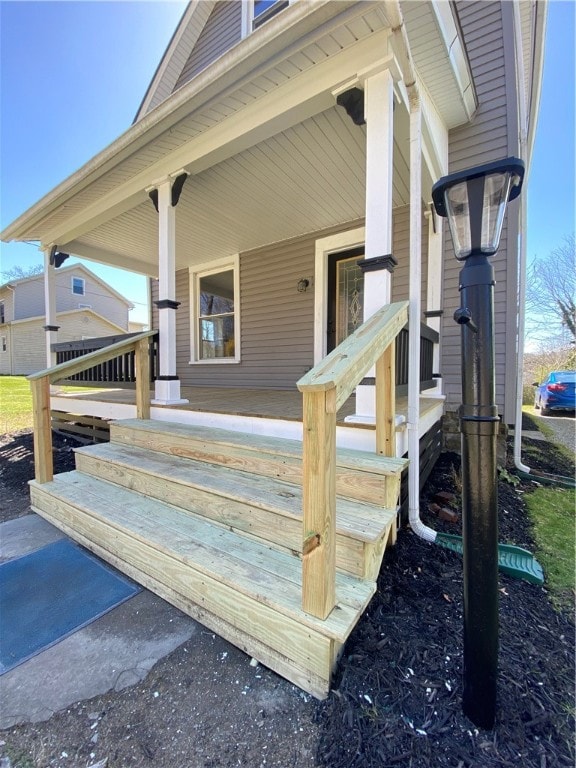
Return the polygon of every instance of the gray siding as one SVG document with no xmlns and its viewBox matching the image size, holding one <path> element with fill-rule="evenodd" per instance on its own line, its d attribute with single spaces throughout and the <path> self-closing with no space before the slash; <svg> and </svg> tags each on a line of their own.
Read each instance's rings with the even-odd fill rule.
<svg viewBox="0 0 576 768">
<path fill-rule="evenodd" d="M 87 304 L 94 311 L 124 330 L 128 330 L 128 306 L 116 296 L 108 291 L 105 285 L 91 277 L 90 273 L 80 269 L 68 269 L 64 271 L 55 271 L 56 312 L 62 312 L 79 309 L 79 304 Z M 45 316 L 44 289 L 44 277 L 42 273 L 37 278 L 16 283 L 16 295 L 14 305 L 14 320 L 22 320 L 27 318 Z M 72 276 L 84 279 L 85 295 L 72 294 Z"/>
<path fill-rule="evenodd" d="M 409 218 L 410 210 L 408 205 L 394 210 L 393 225 L 393 253 L 398 262 L 393 274 L 391 299 L 395 302 L 408 299 L 409 293 L 410 267 L 409 263 L 410 255 L 410 223 Z M 422 254 L 421 279 L 421 304 L 422 312 L 426 311 L 427 287 L 427 280 L 428 224 L 427 219 L 423 217 L 422 226 L 422 240 L 421 244 Z M 423 315 L 420 321 L 424 322 Z"/>
<path fill-rule="evenodd" d="M 509 136 L 514 127 L 514 106 L 509 104 L 510 94 L 507 90 L 502 10 L 501 2 L 465 2 L 456 3 L 478 97 L 479 105 L 476 115 L 469 125 L 451 131 L 449 137 L 449 164 L 451 172 L 506 157 L 510 150 Z M 460 266 L 454 258 L 451 237 L 445 225 L 445 250 L 443 284 L 442 355 L 441 365 L 447 409 L 456 410 L 461 401 L 460 328 L 453 322 L 453 314 L 460 304 L 458 287 Z M 510 310 L 515 311 L 516 307 L 511 307 L 509 299 L 511 272 L 508 260 L 515 264 L 517 259 L 516 246 L 508 236 L 508 227 L 505 221 L 499 253 L 492 259 L 495 269 L 495 318 L 496 398 L 500 414 L 504 413 L 506 382 L 506 360 L 510 342 L 507 336 L 507 315 Z M 507 402 L 505 420 L 510 421 L 511 403 Z M 517 207 L 510 206 L 508 217 L 515 215 Z"/>
<path fill-rule="evenodd" d="M 173 89 L 178 89 L 222 55 L 241 39 L 241 2 L 237 0 L 222 0 L 217 2 L 204 27 Z"/>
<path fill-rule="evenodd" d="M 190 364 L 190 302 L 188 269 L 176 273 L 176 300 L 180 303 L 176 318 L 177 352 L 177 372 L 183 385 L 284 389 L 293 388 L 297 380 L 313 366 L 314 312 L 314 290 L 298 294 L 297 285 L 300 278 L 314 276 L 315 242 L 319 238 L 360 226 L 362 222 L 356 221 L 348 225 L 325 230 L 244 253 L 240 255 L 240 292 L 241 362 L 226 364 Z M 409 209 L 405 207 L 394 211 L 394 253 L 399 262 L 393 276 L 393 301 L 408 298 L 409 266 Z M 422 239 L 423 256 L 422 291 L 422 309 L 426 308 L 426 281 L 427 225 L 424 219 Z M 152 280 L 152 301 L 158 299 L 158 282 Z M 158 312 L 153 303 L 153 327 L 158 328 Z"/>
<path fill-rule="evenodd" d="M 13 310 L 14 312 L 13 303 L 13 291 L 8 288 L 0 289 L 0 300 L 4 305 L 4 313 L 5 323 L 10 323 L 13 319 Z"/>
<path fill-rule="evenodd" d="M 45 314 L 44 305 L 44 300 L 43 275 L 31 280 L 24 280 L 23 282 L 15 284 L 14 311 L 14 320 L 19 320 L 31 317 L 42 316 Z"/>
</svg>

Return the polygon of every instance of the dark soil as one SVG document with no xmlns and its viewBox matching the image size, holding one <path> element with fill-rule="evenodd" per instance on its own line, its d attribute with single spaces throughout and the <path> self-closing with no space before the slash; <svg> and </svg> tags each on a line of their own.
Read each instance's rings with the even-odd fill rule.
<svg viewBox="0 0 576 768">
<path fill-rule="evenodd" d="M 396 547 L 387 550 L 376 596 L 347 643 L 329 698 L 319 703 L 262 667 L 256 679 L 245 655 L 209 632 L 201 654 L 194 638 L 157 664 L 141 684 L 78 704 L 42 723 L 19 726 L 0 732 L 0 755 L 11 755 L 11 768 L 59 766 L 113 768 L 136 766 L 160 768 L 224 768 L 230 766 L 299 768 L 313 765 L 325 768 L 485 768 L 521 765 L 525 768 L 574 767 L 574 616 L 556 611 L 545 588 L 500 575 L 500 639 L 497 722 L 493 731 L 478 730 L 462 713 L 462 561 L 458 555 L 420 540 L 409 529 L 402 529 Z M 3 521 L 28 512 L 26 483 L 33 473 L 30 433 L 0 438 L 0 514 Z M 499 486 L 499 539 L 535 549 L 522 498 L 535 486 L 525 479 L 516 487 L 501 479 Z M 458 455 L 443 453 L 422 493 L 421 505 L 426 523 L 438 530 L 459 534 L 459 523 L 444 522 L 430 511 L 440 490 L 456 496 L 443 504 L 458 513 Z M 574 477 L 574 465 L 547 442 L 527 441 L 533 468 Z M 56 469 L 61 472 L 73 464 L 72 442 L 56 438 Z M 98 742 L 92 740 L 97 722 Z M 532 420 L 525 428 L 536 429 Z"/>
</svg>

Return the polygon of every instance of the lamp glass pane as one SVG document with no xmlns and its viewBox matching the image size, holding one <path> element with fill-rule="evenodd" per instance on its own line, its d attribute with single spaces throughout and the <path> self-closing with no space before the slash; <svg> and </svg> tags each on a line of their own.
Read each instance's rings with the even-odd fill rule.
<svg viewBox="0 0 576 768">
<path fill-rule="evenodd" d="M 455 251 L 456 258 L 460 260 L 464 259 L 471 254 L 471 244 L 470 211 L 467 182 L 464 181 L 446 189 L 445 194 L 445 204 L 451 233 Z"/>
<path fill-rule="evenodd" d="M 474 253 L 494 254 L 498 249 L 506 206 L 508 200 L 512 178 L 510 172 L 490 174 L 482 179 L 478 177 L 457 183 L 445 191 L 445 201 L 456 258 L 461 261 Z M 471 197 L 474 201 L 472 208 L 477 208 L 482 199 L 481 227 L 476 227 L 475 243 L 472 242 L 472 233 L 471 218 L 480 215 L 480 211 L 471 209 Z M 478 186 L 483 183 L 483 188 Z"/>
<path fill-rule="evenodd" d="M 485 179 L 482 222 L 481 251 L 487 255 L 494 254 L 498 249 L 506 206 L 510 190 L 511 174 L 507 172 L 488 175 Z"/>
</svg>

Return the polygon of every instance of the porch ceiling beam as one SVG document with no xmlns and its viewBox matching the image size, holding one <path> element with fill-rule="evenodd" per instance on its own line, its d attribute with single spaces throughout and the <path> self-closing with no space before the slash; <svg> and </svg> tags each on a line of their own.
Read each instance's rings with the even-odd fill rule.
<svg viewBox="0 0 576 768">
<path fill-rule="evenodd" d="M 65 244 L 69 251 L 75 255 L 83 258 L 123 269 L 150 277 L 158 277 L 158 265 L 159 264 L 135 259 L 84 243 L 79 240 L 73 240 Z"/>
<path fill-rule="evenodd" d="M 170 175 L 177 169 L 183 168 L 194 175 L 274 135 L 334 106 L 335 102 L 332 92 L 342 83 L 348 81 L 373 63 L 374 59 L 386 54 L 389 30 L 384 30 L 344 50 L 280 86 L 185 144 L 118 187 L 60 225 L 43 234 L 42 241 L 65 243 L 77 238 L 105 221 L 118 215 L 146 199 L 145 189 L 153 185 L 157 179 Z"/>
</svg>

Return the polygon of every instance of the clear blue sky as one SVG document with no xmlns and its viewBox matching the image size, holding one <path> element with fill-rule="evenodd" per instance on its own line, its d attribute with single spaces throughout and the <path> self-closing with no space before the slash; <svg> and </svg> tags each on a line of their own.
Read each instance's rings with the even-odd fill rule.
<svg viewBox="0 0 576 768">
<path fill-rule="evenodd" d="M 143 2 L 23 2 L 0 2 L 1 136 L 0 202 L 2 228 L 129 127 L 186 4 L 170 0 Z M 552 0 L 549 7 L 545 72 L 538 131 L 528 189 L 528 257 L 545 255 L 575 230 L 574 84 L 575 0 Z M 131 319 L 146 321 L 144 310 L 146 295 L 144 280 L 87 261 L 87 265 L 137 305 Z M 35 245 L 1 244 L 0 270 L 40 263 L 42 257 Z"/>
</svg>

